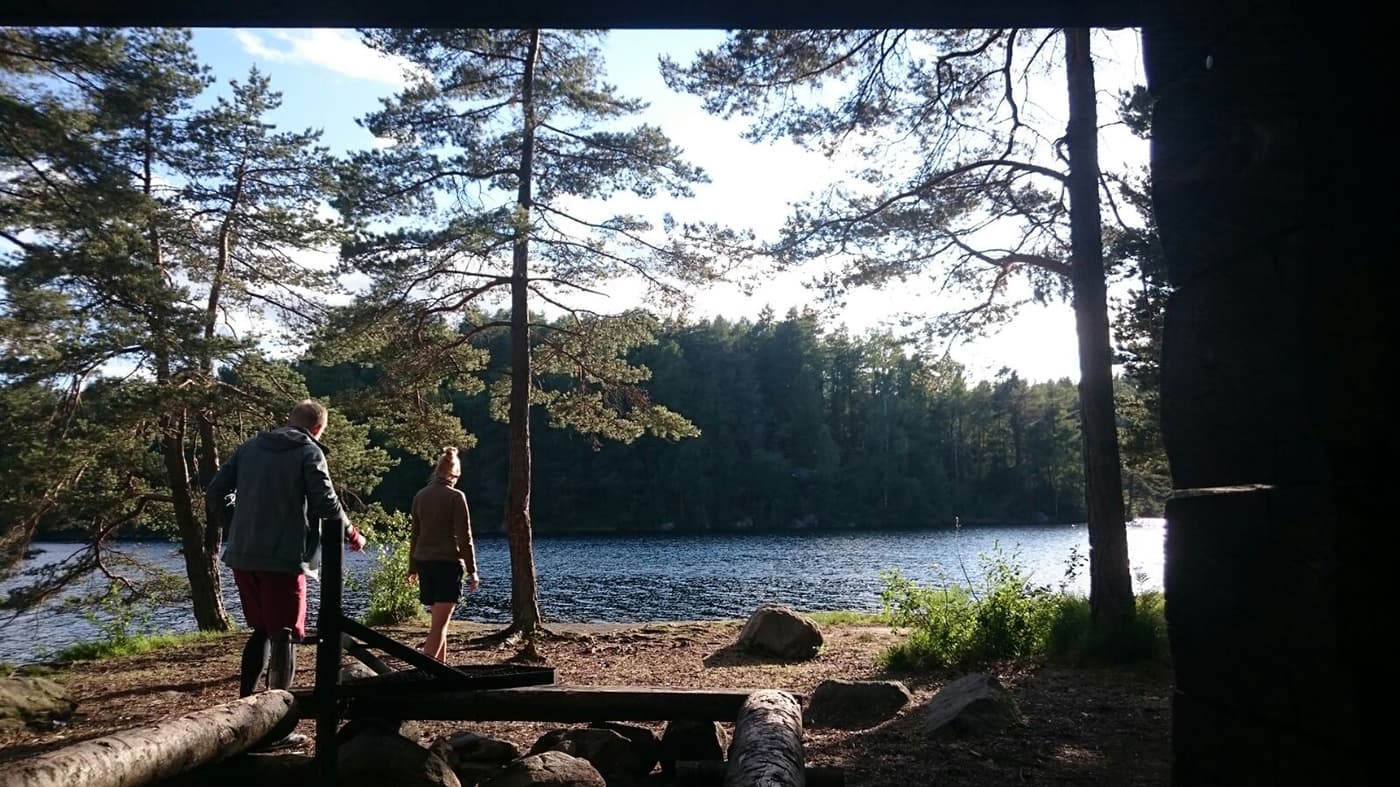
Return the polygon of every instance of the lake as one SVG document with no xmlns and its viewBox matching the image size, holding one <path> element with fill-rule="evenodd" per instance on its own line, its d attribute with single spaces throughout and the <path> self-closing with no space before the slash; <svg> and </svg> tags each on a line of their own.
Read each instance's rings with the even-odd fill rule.
<svg viewBox="0 0 1400 787">
<path fill-rule="evenodd" d="M 1082 525 L 986 526 L 917 531 L 619 535 L 615 536 L 535 536 L 535 553 L 541 608 L 547 622 L 626 622 L 742 618 L 764 602 L 778 602 L 803 610 L 880 609 L 881 570 L 895 568 L 922 583 L 965 585 L 980 578 L 978 555 L 999 546 L 1003 554 L 1016 553 L 1035 583 L 1060 588 L 1072 550 L 1088 556 L 1088 530 Z M 25 663 L 41 660 L 76 642 L 101 638 L 101 632 L 84 613 L 43 609 L 0 623 L 0 662 Z M 505 623 L 510 619 L 508 543 L 500 535 L 477 538 L 481 589 L 457 608 L 457 619 Z M 1127 528 L 1130 563 L 1138 590 L 1162 589 L 1165 525 L 1163 519 L 1138 520 Z M 183 574 L 183 562 L 172 543 L 127 541 L 118 547 L 125 553 Z M 186 605 L 154 609 L 143 629 L 153 631 L 190 631 L 195 627 Z M 23 569 L 58 560 L 79 547 L 75 543 L 34 543 L 42 552 L 24 563 Z M 364 554 L 348 554 L 346 576 L 366 579 L 374 561 Z M 224 598 L 230 612 L 241 625 L 242 619 L 232 576 L 224 569 Z M 346 590 L 345 605 L 349 614 L 359 614 L 365 606 L 364 593 Z M 1086 565 L 1067 589 L 1084 595 L 1089 591 Z M 314 621 L 319 588 L 311 581 L 309 617 Z M 19 577 L 0 583 L 0 596 L 18 584 Z"/>
</svg>

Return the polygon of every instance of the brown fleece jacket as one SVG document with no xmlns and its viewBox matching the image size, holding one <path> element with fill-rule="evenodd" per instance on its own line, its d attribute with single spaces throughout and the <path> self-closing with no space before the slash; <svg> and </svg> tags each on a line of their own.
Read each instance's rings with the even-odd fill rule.
<svg viewBox="0 0 1400 787">
<path fill-rule="evenodd" d="M 463 493 L 440 478 L 434 478 L 429 484 L 417 493 L 412 502 L 411 514 L 412 528 L 409 570 L 416 573 L 419 561 L 463 561 L 467 572 L 475 574 L 477 570 L 468 505 Z"/>
</svg>

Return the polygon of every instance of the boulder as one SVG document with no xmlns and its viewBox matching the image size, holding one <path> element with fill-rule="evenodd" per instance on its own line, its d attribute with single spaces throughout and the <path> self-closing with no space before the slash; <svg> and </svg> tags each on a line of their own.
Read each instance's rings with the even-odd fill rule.
<svg viewBox="0 0 1400 787">
<path fill-rule="evenodd" d="M 390 784 L 400 787 L 461 787 L 460 781 L 450 766 L 440 757 L 413 741 L 380 728 L 368 727 L 339 747 L 338 756 L 338 784 L 344 787 L 377 787 Z"/>
<path fill-rule="evenodd" d="M 62 685 L 43 677 L 16 676 L 0 679 L 0 729 L 16 729 L 28 726 L 45 728 L 52 727 L 67 721 L 75 711 L 77 704 Z"/>
<path fill-rule="evenodd" d="M 355 737 L 368 730 L 373 730 L 399 736 L 415 742 L 422 736 L 422 728 L 419 722 L 411 720 L 388 719 L 367 717 L 356 717 L 345 722 L 337 731 L 336 736 L 338 742 L 342 745 Z"/>
<path fill-rule="evenodd" d="M 786 607 L 775 605 L 766 605 L 756 610 L 749 618 L 741 632 L 736 644 L 741 649 L 789 660 L 802 660 L 814 658 L 824 641 L 818 626 L 810 619 Z"/>
<path fill-rule="evenodd" d="M 619 733 L 611 730 L 590 727 L 581 729 L 560 729 L 550 731 L 537 740 L 529 753 L 536 754 L 546 751 L 559 751 L 588 760 L 610 785 L 628 782 L 635 776 L 638 766 L 633 756 L 631 742 Z"/>
<path fill-rule="evenodd" d="M 931 737 L 955 736 L 972 737 L 993 734 L 1020 722 L 1020 714 L 1014 700 L 994 676 L 978 673 L 973 673 L 946 684 L 932 697 L 927 705 L 924 727 L 925 733 Z"/>
<path fill-rule="evenodd" d="M 677 720 L 667 723 L 660 744 L 660 762 L 663 775 L 672 776 L 675 771 L 675 762 L 684 760 L 698 761 L 711 760 L 724 760 L 729 744 L 729 734 L 719 723 L 711 721 Z"/>
<path fill-rule="evenodd" d="M 631 745 L 632 757 L 637 775 L 642 776 L 651 773 L 660 760 L 660 742 L 654 732 L 644 727 L 608 722 L 594 722 L 588 726 L 594 728 L 611 730 L 628 739 Z"/>
<path fill-rule="evenodd" d="M 508 766 L 509 762 L 471 761 L 461 761 L 455 766 L 454 771 L 463 787 L 475 787 L 485 784 L 498 775 Z"/>
<path fill-rule="evenodd" d="M 907 688 L 899 681 L 848 681 L 826 680 L 816 687 L 810 697 L 803 719 L 810 725 L 844 728 L 863 728 L 873 726 L 894 717 L 912 698 Z"/>
<path fill-rule="evenodd" d="M 461 731 L 443 739 L 454 751 L 459 763 L 480 762 L 503 763 L 520 758 L 522 754 L 517 746 L 510 742 L 484 736 L 468 731 Z"/>
<path fill-rule="evenodd" d="M 607 787 L 604 779 L 588 761 L 559 751 L 546 751 L 516 760 L 510 763 L 497 775 L 482 783 L 482 787 Z"/>
<path fill-rule="evenodd" d="M 368 666 L 358 661 L 350 661 L 342 666 L 339 677 L 340 682 L 344 683 L 376 677 L 377 673 Z"/>
</svg>

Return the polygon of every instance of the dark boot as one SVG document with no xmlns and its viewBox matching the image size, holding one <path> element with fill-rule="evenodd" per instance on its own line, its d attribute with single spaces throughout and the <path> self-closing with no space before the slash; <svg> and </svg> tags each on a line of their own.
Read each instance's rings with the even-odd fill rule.
<svg viewBox="0 0 1400 787">
<path fill-rule="evenodd" d="M 295 672 L 295 647 L 290 629 L 282 629 L 272 633 L 270 637 L 270 655 L 267 673 L 269 689 L 291 689 Z M 269 740 L 265 740 L 254 747 L 253 751 L 268 751 L 305 745 L 308 737 L 292 731 L 282 733 L 283 728 L 279 726 L 268 735 Z M 290 720 L 294 730 L 295 719 Z"/>
<path fill-rule="evenodd" d="M 268 689 L 291 689 L 295 672 L 295 646 L 292 640 L 292 630 L 284 628 L 272 634 L 270 661 L 268 669 Z"/>
<path fill-rule="evenodd" d="M 260 630 L 254 630 L 244 648 L 241 661 L 240 684 L 240 697 L 245 697 L 257 692 L 260 684 L 267 669 L 270 655 L 270 644 L 267 632 Z"/>
</svg>

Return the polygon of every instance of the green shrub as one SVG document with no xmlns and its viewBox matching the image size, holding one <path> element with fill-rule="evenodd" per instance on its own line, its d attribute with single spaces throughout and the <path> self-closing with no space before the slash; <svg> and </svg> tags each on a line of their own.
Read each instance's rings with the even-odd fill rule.
<svg viewBox="0 0 1400 787">
<path fill-rule="evenodd" d="M 911 629 L 908 639 L 889 648 L 881 657 L 887 667 L 914 670 L 934 669 L 962 661 L 971 650 L 975 632 L 974 600 L 965 589 L 946 585 L 941 588 L 921 587 L 895 569 L 880 573 L 885 585 L 881 595 L 886 615 L 892 626 Z"/>
<path fill-rule="evenodd" d="M 1057 597 L 1046 587 L 1032 585 L 1016 553 L 1006 556 L 995 543 L 991 553 L 979 555 L 983 579 L 966 590 L 953 585 L 940 569 L 941 588 L 921 587 L 897 571 L 881 572 L 885 586 L 881 596 L 892 625 L 911 628 L 908 639 L 889 648 L 881 659 L 890 668 L 912 669 L 959 668 L 994 659 L 1020 659 L 1042 654 L 1050 641 L 1058 604 Z"/>
<path fill-rule="evenodd" d="M 990 554 L 979 555 L 983 578 L 966 589 L 955 586 L 940 569 L 940 587 L 923 587 L 894 570 L 882 572 L 882 600 L 891 625 L 910 629 L 906 639 L 883 652 L 881 662 L 889 668 L 908 670 L 963 668 L 998 659 L 1025 660 L 1043 658 L 1070 665 L 1166 662 L 1168 655 L 1163 596 L 1158 591 L 1138 594 L 1135 615 L 1121 626 L 1104 631 L 1094 630 L 1088 599 L 1066 592 L 1083 560 L 1073 553 L 1060 592 L 1032 584 L 1016 553 L 1004 555 L 995 543 Z"/>
<path fill-rule="evenodd" d="M 49 659 L 54 662 L 88 661 L 144 653 L 220 636 L 223 632 L 198 632 L 176 633 L 152 631 L 151 616 L 157 604 L 169 603 L 176 598 L 188 599 L 188 585 L 181 578 L 157 568 L 144 566 L 122 555 L 123 566 L 137 569 L 137 581 L 109 582 L 104 589 L 84 595 L 77 595 L 66 598 L 62 608 L 71 611 L 81 610 L 84 618 L 100 632 L 100 639 L 76 643 L 61 650 Z"/>
<path fill-rule="evenodd" d="M 370 550 L 375 563 L 367 582 L 368 604 L 363 618 L 367 625 L 382 625 L 419 620 L 424 617 L 423 608 L 418 598 L 417 585 L 406 583 L 409 561 L 411 524 L 407 515 L 401 512 L 388 513 L 376 505 L 356 518 L 357 527 L 363 530 L 370 542 Z M 351 588 L 366 589 L 364 585 L 354 582 L 346 581 Z"/>
<path fill-rule="evenodd" d="M 1058 607 L 1056 616 L 1051 628 L 1046 655 L 1050 660 L 1058 663 L 1072 665 L 1080 664 L 1085 660 L 1092 629 L 1091 609 L 1087 598 L 1079 595 L 1061 594 L 1058 598 Z"/>
<path fill-rule="evenodd" d="M 154 603 L 152 599 L 123 592 L 123 588 L 114 582 L 109 584 L 102 595 L 87 598 L 73 597 L 65 601 L 70 608 L 77 608 L 81 604 L 89 605 L 83 615 L 103 635 L 99 640 L 72 645 L 60 652 L 56 658 L 60 661 L 86 660 L 122 654 L 145 638 L 141 632 L 148 627 Z"/>
</svg>

